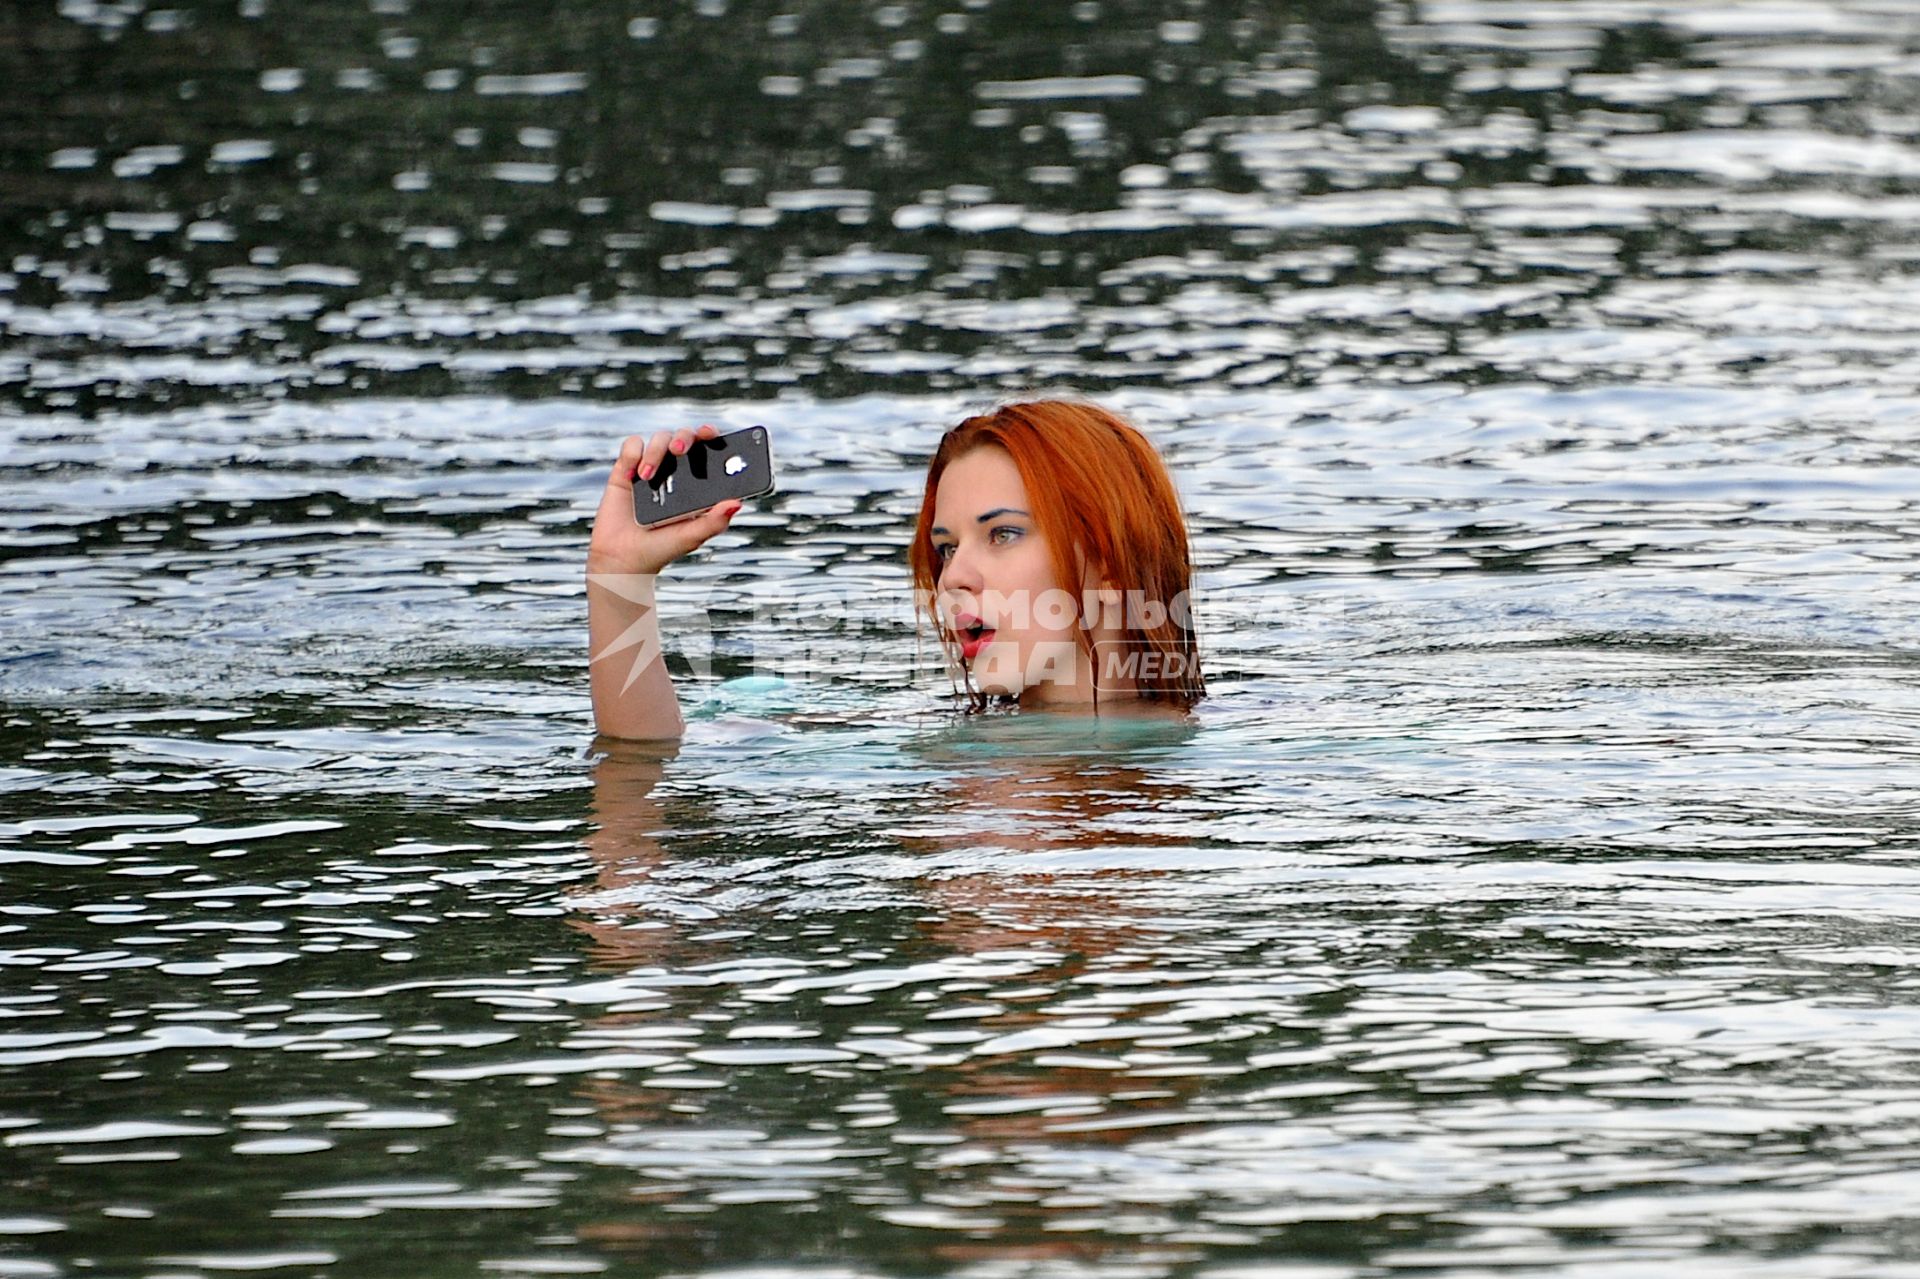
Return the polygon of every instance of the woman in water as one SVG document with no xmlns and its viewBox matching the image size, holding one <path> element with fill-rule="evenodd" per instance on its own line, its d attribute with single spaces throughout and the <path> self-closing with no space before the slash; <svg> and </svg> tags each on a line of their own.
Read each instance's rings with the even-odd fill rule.
<svg viewBox="0 0 1920 1279">
<path fill-rule="evenodd" d="M 1184 521 L 1168 471 L 1146 437 L 1114 415 L 1091 404 L 1047 400 L 1012 404 L 964 420 L 944 435 L 931 463 L 908 559 L 918 603 L 933 624 L 978 710 L 995 699 L 1028 708 L 1186 709 L 1205 695 L 1189 602 L 1191 567 Z M 654 580 L 661 571 L 726 529 L 743 504 L 732 500 L 679 523 L 646 530 L 633 519 L 633 485 L 650 477 L 668 452 L 679 454 L 717 430 L 706 426 L 626 439 L 596 515 L 587 561 L 592 698 L 599 732 L 612 737 L 657 740 L 679 738 L 685 727 L 662 655 L 654 602 Z"/>
</svg>

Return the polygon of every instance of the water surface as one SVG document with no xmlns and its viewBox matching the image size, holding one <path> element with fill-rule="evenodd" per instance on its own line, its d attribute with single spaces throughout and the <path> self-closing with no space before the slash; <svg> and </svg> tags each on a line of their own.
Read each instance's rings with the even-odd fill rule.
<svg viewBox="0 0 1920 1279">
<path fill-rule="evenodd" d="M 0 1275 L 223 1273 L 1108 1276 L 1908 1276 L 1920 1247 L 1913 922 L 1920 913 L 1920 314 L 1916 314 L 1920 25 L 1903 4 L 1434 3 L 1307 5 L 574 5 L 546 19 L 405 5 L 68 3 L 15 23 L 0 55 L 0 1156 Z M 1194 530 L 1212 695 L 1185 725 L 960 714 L 907 609 L 903 544 L 940 429 L 996 395 L 1050 386 L 1099 395 L 1147 428 L 1173 464 Z M 592 740 L 581 558 L 598 487 L 622 435 L 698 421 L 773 429 L 782 491 L 673 576 L 662 605 L 694 728 L 676 751 Z M 720 689 L 747 674 L 787 676 L 783 694 Z"/>
</svg>

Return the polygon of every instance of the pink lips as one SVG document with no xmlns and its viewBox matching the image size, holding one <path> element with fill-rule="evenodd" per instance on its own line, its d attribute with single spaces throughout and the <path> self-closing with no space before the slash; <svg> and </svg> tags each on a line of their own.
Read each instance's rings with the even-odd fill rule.
<svg viewBox="0 0 1920 1279">
<path fill-rule="evenodd" d="M 970 614 L 956 614 L 953 620 L 953 632 L 960 645 L 962 659 L 970 662 L 994 637 L 995 631 L 989 627 L 974 633 L 973 628 L 982 626 L 982 619 Z"/>
</svg>

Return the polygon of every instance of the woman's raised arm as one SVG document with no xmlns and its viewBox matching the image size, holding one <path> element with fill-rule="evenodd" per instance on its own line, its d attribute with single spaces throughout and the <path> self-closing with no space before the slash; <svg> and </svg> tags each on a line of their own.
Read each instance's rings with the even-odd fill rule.
<svg viewBox="0 0 1920 1279">
<path fill-rule="evenodd" d="M 660 431 L 648 438 L 628 436 L 610 475 L 595 518 L 586 566 L 589 620 L 590 680 L 595 721 L 600 733 L 619 738 L 658 740 L 678 738 L 684 730 L 684 722 L 664 660 L 654 590 L 661 571 L 726 529 L 743 503 L 729 500 L 692 518 L 648 530 L 637 523 L 634 513 L 634 483 L 650 477 L 669 451 L 683 455 L 696 439 L 712 439 L 718 432 L 712 425 L 704 425 L 695 430 Z"/>
</svg>

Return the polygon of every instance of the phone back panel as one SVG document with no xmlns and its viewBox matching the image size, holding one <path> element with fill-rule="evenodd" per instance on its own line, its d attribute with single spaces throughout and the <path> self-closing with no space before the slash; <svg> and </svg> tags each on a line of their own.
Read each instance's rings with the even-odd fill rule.
<svg viewBox="0 0 1920 1279">
<path fill-rule="evenodd" d="M 666 454 L 652 478 L 634 485 L 635 519 L 645 527 L 684 517 L 726 500 L 764 497 L 775 490 L 767 428 L 760 425 L 707 440 L 695 440 L 685 455 Z"/>
</svg>

